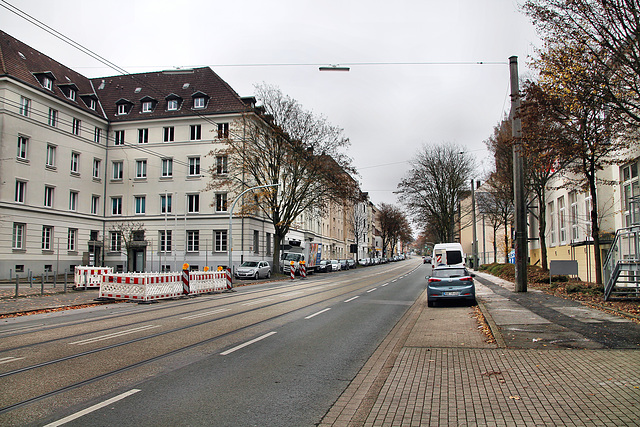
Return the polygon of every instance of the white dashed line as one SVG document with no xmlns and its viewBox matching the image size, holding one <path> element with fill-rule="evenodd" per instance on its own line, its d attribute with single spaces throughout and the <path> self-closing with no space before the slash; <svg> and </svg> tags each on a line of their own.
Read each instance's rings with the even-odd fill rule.
<svg viewBox="0 0 640 427">
<path fill-rule="evenodd" d="M 351 298 L 344 301 L 346 303 L 350 302 L 358 298 L 359 298 L 359 296 L 355 296 Z"/>
<path fill-rule="evenodd" d="M 271 332 L 254 339 L 237 346 L 225 351 L 221 353 L 220 354 L 224 356 L 228 355 L 234 352 L 252 344 L 262 340 L 268 337 L 277 333 L 277 332 L 273 331 Z"/>
<path fill-rule="evenodd" d="M 327 308 L 325 309 L 320 311 L 309 316 L 305 317 L 305 319 L 310 319 L 316 316 L 325 312 L 329 311 L 332 308 Z"/>
<path fill-rule="evenodd" d="M 49 424 L 44 427 L 55 427 L 63 425 L 74 420 L 104 407 L 112 404 L 142 390 L 137 389 L 133 389 L 129 391 L 119 395 L 100 403 L 83 410 L 64 418 Z"/>
</svg>

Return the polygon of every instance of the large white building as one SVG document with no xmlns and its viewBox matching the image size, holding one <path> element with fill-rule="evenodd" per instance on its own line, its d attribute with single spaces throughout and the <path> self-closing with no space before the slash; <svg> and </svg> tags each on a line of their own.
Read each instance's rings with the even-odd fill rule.
<svg viewBox="0 0 640 427">
<path fill-rule="evenodd" d="M 70 271 L 76 265 L 107 265 L 119 270 L 145 271 L 178 270 L 185 261 L 195 268 L 229 264 L 229 210 L 236 195 L 223 188 L 206 188 L 212 182 L 210 174 L 227 174 L 228 158 L 209 154 L 213 146 L 242 134 L 240 116 L 249 114 L 259 120 L 253 97 L 242 98 L 209 68 L 167 71 L 89 79 L 5 33 L 0 33 L 0 279 L 33 273 Z M 245 260 L 271 260 L 274 248 L 273 226 L 259 212 L 233 218 L 233 265 Z M 298 220 L 292 231 L 292 238 L 328 243 L 336 257 L 346 257 L 348 237 L 342 211 L 331 211 L 326 219 L 309 214 Z"/>
</svg>

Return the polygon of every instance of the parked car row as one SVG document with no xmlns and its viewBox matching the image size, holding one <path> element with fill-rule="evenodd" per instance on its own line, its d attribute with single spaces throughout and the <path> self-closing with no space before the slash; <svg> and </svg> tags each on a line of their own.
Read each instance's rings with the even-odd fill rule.
<svg viewBox="0 0 640 427">
<path fill-rule="evenodd" d="M 335 271 L 348 270 L 352 268 L 355 268 L 356 264 L 355 260 L 351 259 L 347 259 L 339 260 L 336 259 L 332 260 L 323 260 L 316 264 L 315 272 L 328 272 Z"/>
<path fill-rule="evenodd" d="M 396 255 L 389 258 L 384 257 L 366 258 L 361 259 L 357 262 L 362 266 L 368 266 L 388 263 L 389 262 L 394 262 L 398 261 L 405 260 L 405 254 L 399 254 L 401 255 Z"/>
</svg>

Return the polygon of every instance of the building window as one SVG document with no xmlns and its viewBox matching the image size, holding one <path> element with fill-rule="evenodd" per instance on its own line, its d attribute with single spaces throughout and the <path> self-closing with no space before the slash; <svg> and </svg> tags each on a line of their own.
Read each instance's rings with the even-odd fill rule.
<svg viewBox="0 0 640 427">
<path fill-rule="evenodd" d="M 25 234 L 26 224 L 22 223 L 14 223 L 13 226 L 12 245 L 12 249 L 21 250 L 25 249 L 24 245 L 25 241 Z"/>
<path fill-rule="evenodd" d="M 50 208 L 54 207 L 53 206 L 54 200 L 54 187 L 49 186 L 45 186 L 44 197 L 44 206 Z"/>
<path fill-rule="evenodd" d="M 592 200 L 591 196 L 587 196 L 585 199 L 586 224 L 586 229 L 585 233 L 586 235 L 586 239 L 592 239 L 592 224 L 591 220 L 592 208 Z"/>
<path fill-rule="evenodd" d="M 123 178 L 123 162 L 121 161 L 116 161 L 112 162 L 112 168 L 113 172 L 112 177 L 113 180 L 122 180 Z"/>
<path fill-rule="evenodd" d="M 96 105 L 97 107 L 96 100 L 92 98 L 91 98 L 89 100 L 89 108 L 92 110 L 96 110 Z"/>
<path fill-rule="evenodd" d="M 78 230 L 73 228 L 69 228 L 68 230 L 67 249 L 69 251 L 76 251 L 77 245 L 77 238 Z"/>
<path fill-rule="evenodd" d="M 71 88 L 69 90 L 68 98 L 73 101 L 77 100 L 76 99 L 76 90 L 75 90 Z"/>
<path fill-rule="evenodd" d="M 227 174 L 228 172 L 228 156 L 216 156 L 216 171 L 218 175 Z"/>
<path fill-rule="evenodd" d="M 640 181 L 638 177 L 638 163 L 636 162 L 622 168 L 622 176 L 623 184 L 622 182 L 623 196 L 623 210 L 625 227 L 628 227 L 632 225 L 633 217 L 631 207 L 631 202 L 632 198 L 640 195 Z"/>
<path fill-rule="evenodd" d="M 554 208 L 554 204 L 555 203 L 551 202 L 548 204 L 549 220 L 549 224 L 550 242 L 551 246 L 556 244 L 556 217 Z"/>
<path fill-rule="evenodd" d="M 206 99 L 203 97 L 197 97 L 195 98 L 194 99 L 194 108 L 196 109 L 200 109 L 205 108 L 206 103 Z"/>
<path fill-rule="evenodd" d="M 563 195 L 562 197 L 558 198 L 558 219 L 560 234 L 560 243 L 565 245 L 567 240 L 566 217 L 566 212 L 565 199 Z"/>
<path fill-rule="evenodd" d="M 81 120 L 77 119 L 78 118 L 73 118 L 72 129 L 72 133 L 79 136 L 80 134 L 81 124 Z"/>
<path fill-rule="evenodd" d="M 100 197 L 96 195 L 92 195 L 91 206 L 91 214 L 97 215 L 99 212 L 99 203 Z"/>
<path fill-rule="evenodd" d="M 254 254 L 259 254 L 259 232 L 258 230 L 254 230 L 253 235 L 253 250 Z"/>
<path fill-rule="evenodd" d="M 216 193 L 215 195 L 216 211 L 219 212 L 226 212 L 227 210 L 227 194 L 225 193 Z"/>
<path fill-rule="evenodd" d="M 74 212 L 77 211 L 78 205 L 78 192 L 76 191 L 70 191 L 69 202 L 69 210 Z"/>
<path fill-rule="evenodd" d="M 80 153 L 74 152 L 72 152 L 71 156 L 71 160 L 70 171 L 75 174 L 79 174 L 79 163 Z"/>
<path fill-rule="evenodd" d="M 135 196 L 134 203 L 135 201 L 135 213 L 138 214 L 145 214 L 146 212 L 146 197 L 144 196 Z"/>
<path fill-rule="evenodd" d="M 121 246 L 122 238 L 122 233 L 119 231 L 111 231 L 110 234 L 110 251 L 113 252 L 120 252 L 122 248 Z"/>
<path fill-rule="evenodd" d="M 95 159 L 94 157 L 93 164 L 93 168 L 92 175 L 94 179 L 100 179 L 100 170 L 101 160 L 99 159 Z"/>
<path fill-rule="evenodd" d="M 122 197 L 112 197 L 112 215 L 122 215 Z"/>
<path fill-rule="evenodd" d="M 172 177 L 173 161 L 172 159 L 162 159 L 162 177 L 163 177 L 167 178 Z"/>
<path fill-rule="evenodd" d="M 170 230 L 163 230 L 159 231 L 159 251 L 162 252 L 171 252 L 172 248 L 172 231 Z"/>
<path fill-rule="evenodd" d="M 142 112 L 145 113 L 152 112 L 153 108 L 153 102 L 151 101 L 146 101 L 142 103 Z"/>
<path fill-rule="evenodd" d="M 578 213 L 577 193 L 574 191 L 569 192 L 570 215 L 571 235 L 571 241 L 579 241 L 579 223 L 578 218 L 579 211 Z"/>
<path fill-rule="evenodd" d="M 188 213 L 198 213 L 199 211 L 199 194 L 188 194 L 187 197 L 187 207 Z"/>
<path fill-rule="evenodd" d="M 54 146 L 49 144 L 47 145 L 46 160 L 46 166 L 50 168 L 54 168 L 55 166 L 56 152 L 56 146 Z"/>
<path fill-rule="evenodd" d="M 138 143 L 148 143 L 148 128 L 144 128 L 142 129 L 138 129 Z"/>
<path fill-rule="evenodd" d="M 189 175 L 192 176 L 200 175 L 200 157 L 190 157 L 188 158 L 189 164 Z"/>
<path fill-rule="evenodd" d="M 221 230 L 219 231 L 215 231 L 215 237 L 214 250 L 217 252 L 226 252 L 227 250 L 227 231 L 225 230 Z"/>
<path fill-rule="evenodd" d="M 147 177 L 147 160 L 137 160 L 136 163 L 136 178 L 141 179 L 142 179 Z"/>
<path fill-rule="evenodd" d="M 101 138 L 101 128 L 95 127 L 94 134 L 94 142 L 99 143 Z"/>
<path fill-rule="evenodd" d="M 43 226 L 42 232 L 42 236 L 41 249 L 44 250 L 52 250 L 53 226 Z"/>
<path fill-rule="evenodd" d="M 20 115 L 27 117 L 31 116 L 30 115 L 31 105 L 31 101 L 30 99 L 25 97 L 21 97 L 20 106 Z"/>
<path fill-rule="evenodd" d="M 167 109 L 170 111 L 174 111 L 178 109 L 178 101 L 174 99 L 175 100 L 169 100 L 167 105 Z"/>
<path fill-rule="evenodd" d="M 192 125 L 191 124 L 190 129 L 191 140 L 201 140 L 201 125 Z"/>
<path fill-rule="evenodd" d="M 267 232 L 266 235 L 266 255 L 268 256 L 272 255 L 272 234 Z"/>
<path fill-rule="evenodd" d="M 195 252 L 199 251 L 199 231 L 197 230 L 190 230 L 188 231 L 187 232 L 187 252 Z"/>
<path fill-rule="evenodd" d="M 53 90 L 53 82 L 49 77 L 45 76 L 43 76 L 43 80 L 42 85 L 45 89 L 52 90 Z"/>
<path fill-rule="evenodd" d="M 15 193 L 15 202 L 18 203 L 25 203 L 27 182 L 18 180 L 16 180 Z"/>
<path fill-rule="evenodd" d="M 123 130 L 118 130 L 114 132 L 114 144 L 115 146 L 124 145 L 125 137 L 125 131 Z"/>
<path fill-rule="evenodd" d="M 172 126 L 168 127 L 164 127 L 163 130 L 163 142 L 173 142 L 174 140 L 174 132 L 175 128 Z"/>
<path fill-rule="evenodd" d="M 172 195 L 168 194 L 164 194 L 160 196 L 161 202 L 161 213 L 167 214 L 172 212 Z"/>
<path fill-rule="evenodd" d="M 52 108 L 49 109 L 48 124 L 53 127 L 57 127 L 58 123 L 58 111 Z"/>
<path fill-rule="evenodd" d="M 29 138 L 23 136 L 19 136 L 18 138 L 17 147 L 17 158 L 23 160 L 27 160 L 28 154 L 28 150 Z"/>
<path fill-rule="evenodd" d="M 229 137 L 229 123 L 219 123 L 218 126 L 218 138 L 220 139 Z"/>
<path fill-rule="evenodd" d="M 117 107 L 117 115 L 126 115 L 127 113 L 127 105 L 125 104 L 118 104 Z"/>
</svg>

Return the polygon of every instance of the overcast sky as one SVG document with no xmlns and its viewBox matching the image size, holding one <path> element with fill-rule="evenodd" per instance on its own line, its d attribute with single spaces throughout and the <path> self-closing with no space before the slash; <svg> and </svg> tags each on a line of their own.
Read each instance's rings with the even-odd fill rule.
<svg viewBox="0 0 640 427">
<path fill-rule="evenodd" d="M 352 144 L 347 152 L 360 172 L 361 189 L 369 193 L 373 203 L 395 203 L 397 184 L 405 174 L 410 160 L 424 144 L 457 143 L 477 158 L 479 179 L 493 166 L 483 143 L 509 108 L 509 56 L 518 56 L 521 77 L 527 75 L 527 63 L 539 41 L 531 23 L 519 10 L 517 1 L 507 0 L 224 0 L 127 0 L 95 1 L 79 0 L 0 0 L 0 19 L 2 30 L 90 78 L 119 74 L 6 9 L 11 4 L 131 73 L 206 66 L 210 66 L 242 96 L 254 96 L 254 84 L 265 82 L 280 87 L 284 93 L 299 101 L 304 108 L 327 117 L 332 124 L 342 127 Z M 350 65 L 351 72 L 318 72 L 318 64 Z"/>
</svg>

